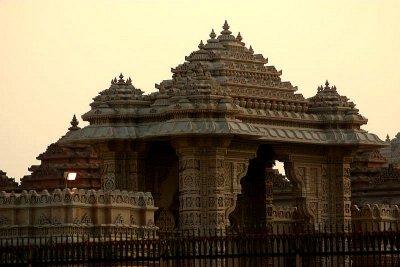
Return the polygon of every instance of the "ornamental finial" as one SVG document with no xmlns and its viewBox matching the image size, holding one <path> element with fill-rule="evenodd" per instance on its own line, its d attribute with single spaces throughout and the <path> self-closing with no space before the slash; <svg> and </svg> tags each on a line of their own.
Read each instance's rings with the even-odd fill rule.
<svg viewBox="0 0 400 267">
<path fill-rule="evenodd" d="M 204 47 L 203 41 L 201 40 L 198 46 L 199 49 L 203 49 Z"/>
<path fill-rule="evenodd" d="M 390 142 L 390 138 L 388 133 L 386 137 L 386 142 Z"/>
<path fill-rule="evenodd" d="M 67 129 L 71 131 L 81 129 L 78 126 L 79 123 L 77 119 L 76 120 L 76 115 L 74 114 L 72 119 L 70 123 L 71 125 L 72 126 Z"/>
<path fill-rule="evenodd" d="M 72 126 L 76 127 L 79 123 L 77 119 L 76 120 L 76 115 L 74 114 L 71 122 L 70 122 Z"/>
<path fill-rule="evenodd" d="M 211 39 L 215 39 L 216 37 L 216 35 L 213 28 L 212 30 L 209 36 L 210 36 Z"/>
<path fill-rule="evenodd" d="M 237 41 L 241 42 L 242 41 L 242 37 L 240 32 L 238 32 L 238 34 L 236 38 Z"/>
<path fill-rule="evenodd" d="M 228 23 L 227 24 L 227 20 L 225 20 L 223 27 L 224 30 L 229 30 L 230 27 Z"/>
<path fill-rule="evenodd" d="M 121 73 L 119 76 L 118 84 L 119 83 L 124 83 L 125 82 L 123 78 L 124 78 L 123 74 Z"/>
<path fill-rule="evenodd" d="M 223 31 L 221 31 L 221 34 L 226 35 L 228 35 L 232 33 L 233 32 L 229 31 L 230 26 L 229 25 L 227 22 L 227 20 L 225 20 L 223 27 Z"/>
<path fill-rule="evenodd" d="M 325 85 L 325 89 L 329 89 L 329 84 L 328 80 L 326 80 Z"/>
<path fill-rule="evenodd" d="M 249 51 L 252 53 L 254 53 L 252 46 L 250 44 Z"/>
<path fill-rule="evenodd" d="M 132 85 L 132 81 L 130 76 L 126 81 L 126 84 L 130 85 L 131 83 Z"/>
</svg>

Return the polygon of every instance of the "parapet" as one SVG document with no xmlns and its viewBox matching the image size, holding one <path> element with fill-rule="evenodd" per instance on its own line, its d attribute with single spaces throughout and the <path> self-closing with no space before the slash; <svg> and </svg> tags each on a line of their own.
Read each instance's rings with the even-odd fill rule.
<svg viewBox="0 0 400 267">
<path fill-rule="evenodd" d="M 360 207 L 353 205 L 351 210 L 352 216 L 352 222 L 355 228 L 354 230 L 384 231 L 387 230 L 399 230 L 400 222 L 400 209 L 398 205 L 380 204 L 368 204 Z"/>
<path fill-rule="evenodd" d="M 72 231 L 89 232 L 96 230 L 107 229 L 111 232 L 117 228 L 124 228 L 128 231 L 131 228 L 145 228 L 149 230 L 155 229 L 154 220 L 154 213 L 156 209 L 152 195 L 148 192 L 132 192 L 116 190 L 105 192 L 101 190 L 65 189 L 56 189 L 50 194 L 46 189 L 39 193 L 33 190 L 29 191 L 24 191 L 18 194 L 13 192 L 9 193 L 4 192 L 0 192 L 0 236 L 28 236 L 40 234 L 68 234 Z"/>
</svg>

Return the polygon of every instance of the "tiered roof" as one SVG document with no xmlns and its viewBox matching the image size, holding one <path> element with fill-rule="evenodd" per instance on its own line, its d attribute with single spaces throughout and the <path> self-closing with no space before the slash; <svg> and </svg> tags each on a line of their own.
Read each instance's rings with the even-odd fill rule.
<svg viewBox="0 0 400 267">
<path fill-rule="evenodd" d="M 146 95 L 132 85 L 130 77 L 126 82 L 121 75 L 119 80 L 113 79 L 109 88 L 99 93 L 91 105 L 91 110 L 81 117 L 91 125 L 75 132 L 66 138 L 66 142 L 91 143 L 101 141 L 121 139 L 164 138 L 169 136 L 206 134 L 239 136 L 271 142 L 288 142 L 322 144 L 383 145 L 382 141 L 376 136 L 360 129 L 367 121 L 347 98 L 338 94 L 335 87 L 329 87 L 328 83 L 324 88 L 318 88 L 317 95 L 307 100 L 300 94 L 296 94 L 297 88 L 289 82 L 282 81 L 280 77 L 282 73 L 273 66 L 267 65 L 268 59 L 260 54 L 255 54 L 251 46 L 246 47 L 241 34 L 233 35 L 227 22 L 225 22 L 221 34 L 217 36 L 213 29 L 207 42 L 200 41 L 198 49 L 185 58 L 185 62 L 172 69 L 172 78 L 155 85 L 159 92 Z"/>
<path fill-rule="evenodd" d="M 64 172 L 73 171 L 78 172 L 77 180 L 69 182 L 68 186 L 83 189 L 99 189 L 100 187 L 99 162 L 96 154 L 90 146 L 74 144 L 69 145 L 61 144 L 61 141 L 69 136 L 74 132 L 79 130 L 78 123 L 79 123 L 74 115 L 67 133 L 60 139 L 56 142 L 49 145 L 46 151 L 38 156 L 37 159 L 41 161 L 41 165 L 32 165 L 29 169 L 33 174 L 25 176 L 21 179 L 21 188 L 27 190 L 51 190 L 65 187 L 65 181 Z"/>
<path fill-rule="evenodd" d="M 16 180 L 13 178 L 9 178 L 4 171 L 0 170 L 0 191 L 13 191 L 18 190 L 18 183 L 14 181 Z"/>
</svg>

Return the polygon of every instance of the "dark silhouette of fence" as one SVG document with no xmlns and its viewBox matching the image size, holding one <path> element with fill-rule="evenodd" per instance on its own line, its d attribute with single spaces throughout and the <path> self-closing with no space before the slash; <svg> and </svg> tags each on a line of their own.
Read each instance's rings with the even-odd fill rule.
<svg viewBox="0 0 400 267">
<path fill-rule="evenodd" d="M 99 235 L 93 234 L 62 236 L 4 238 L 0 239 L 0 265 L 5 266 L 164 266 L 172 267 L 201 266 L 230 266 L 234 267 L 283 266 L 287 267 L 330 266 L 400 266 L 399 256 L 400 240 L 400 231 L 366 232 L 348 232 L 325 228 L 323 231 L 301 231 L 304 233 L 291 233 L 272 234 L 264 229 L 242 230 L 203 230 L 164 232 L 143 232 L 134 235 L 122 234 L 105 234 Z"/>
</svg>

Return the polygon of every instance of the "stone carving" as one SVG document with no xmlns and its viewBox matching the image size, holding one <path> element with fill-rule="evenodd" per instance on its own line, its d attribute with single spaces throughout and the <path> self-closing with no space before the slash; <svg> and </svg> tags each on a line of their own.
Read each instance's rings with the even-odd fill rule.
<svg viewBox="0 0 400 267">
<path fill-rule="evenodd" d="M 0 227 L 2 226 L 6 226 L 10 224 L 10 220 L 6 217 L 4 216 L 0 216 Z"/>
<path fill-rule="evenodd" d="M 169 230 L 173 230 L 175 227 L 175 218 L 172 213 L 164 209 L 162 210 L 161 210 L 156 221 L 156 225 L 162 230 L 169 231 Z"/>
<path fill-rule="evenodd" d="M 39 219 L 38 217 L 37 224 L 40 225 L 47 225 L 52 224 L 50 219 L 44 214 L 40 214 Z"/>
<path fill-rule="evenodd" d="M 124 225 L 125 223 L 125 221 L 122 215 L 120 214 L 119 213 L 115 219 L 114 224 L 117 225 Z"/>
<path fill-rule="evenodd" d="M 110 191 L 116 189 L 115 174 L 111 173 L 106 173 L 102 179 L 103 181 L 103 185 L 102 187 L 104 191 Z"/>
<path fill-rule="evenodd" d="M 104 192 L 135 188 L 155 190 L 155 201 L 172 203 L 161 198 L 160 182 L 163 178 L 151 176 L 144 178 L 148 167 L 147 151 L 139 147 L 170 141 L 179 159 L 179 178 L 177 182 L 179 201 L 174 211 L 179 210 L 179 225 L 183 228 L 195 228 L 201 225 L 208 227 L 223 227 L 229 224 L 229 216 L 235 208 L 238 195 L 241 191 L 240 179 L 246 175 L 248 163 L 258 146 L 269 145 L 275 149 L 283 144 L 292 147 L 285 152 L 287 174 L 291 184 L 284 189 L 294 195 L 297 217 L 311 223 L 344 221 L 348 219 L 350 195 L 349 172 L 348 165 L 343 159 L 343 154 L 350 154 L 360 147 L 373 148 L 384 143 L 376 136 L 359 128 L 368 121 L 358 113 L 354 103 L 338 93 L 335 86 L 318 87 L 315 97 L 305 99 L 292 84 L 281 80 L 282 71 L 268 65 L 268 59 L 246 46 L 241 36 L 234 37 L 227 22 L 219 36 L 212 30 L 207 41 L 198 45 L 198 49 L 185 58 L 185 62 L 171 69 L 172 77 L 156 85 L 158 92 L 147 94 L 134 87 L 130 78 L 125 80 L 123 75 L 111 80 L 111 85 L 96 96 L 91 104 L 91 110 L 81 117 L 91 124 L 63 138 L 64 144 L 93 144 L 102 162 L 101 181 Z M 273 207 L 274 179 L 266 181 L 262 179 L 251 181 L 260 184 L 265 192 L 262 201 L 266 201 L 264 209 L 270 218 L 275 217 Z M 127 199 L 140 207 L 152 206 L 154 202 L 142 194 Z M 111 194 L 104 197 L 104 202 L 117 206 L 127 201 L 123 197 Z M 143 153 L 143 160 L 138 158 L 139 153 Z M 335 158 L 337 162 L 329 161 L 329 157 Z M 86 200 L 95 197 L 85 195 Z M 242 150 L 239 143 L 247 148 Z M 332 155 L 325 154 L 324 148 Z M 286 186 L 281 180 L 280 186 Z M 128 153 L 136 153 L 134 157 Z M 275 160 L 274 155 L 269 160 Z"/>
</svg>

